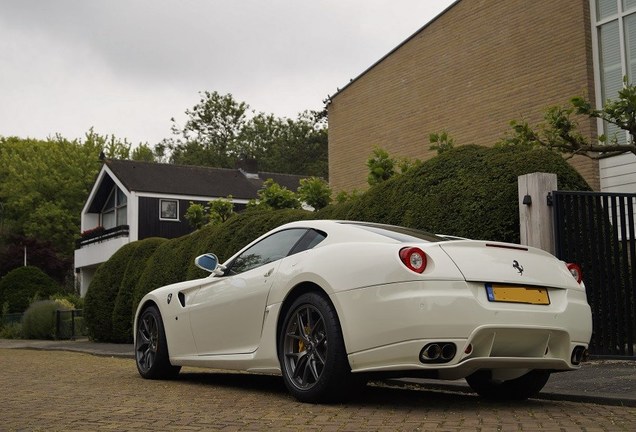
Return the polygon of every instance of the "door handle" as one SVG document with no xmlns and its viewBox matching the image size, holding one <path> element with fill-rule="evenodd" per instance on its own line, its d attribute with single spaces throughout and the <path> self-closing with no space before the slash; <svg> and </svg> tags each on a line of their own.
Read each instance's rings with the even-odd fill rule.
<svg viewBox="0 0 636 432">
<path fill-rule="evenodd" d="M 273 268 L 271 269 L 264 274 L 264 277 L 268 277 L 272 274 L 274 269 Z"/>
</svg>

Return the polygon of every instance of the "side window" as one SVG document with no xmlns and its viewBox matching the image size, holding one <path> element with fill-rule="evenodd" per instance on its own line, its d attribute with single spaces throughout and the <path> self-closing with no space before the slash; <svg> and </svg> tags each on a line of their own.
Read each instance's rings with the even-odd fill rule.
<svg viewBox="0 0 636 432">
<path fill-rule="evenodd" d="M 309 229 L 306 233 L 296 244 L 293 249 L 290 253 L 290 255 L 298 253 L 307 250 L 311 249 L 321 242 L 326 238 L 326 234 L 320 231 Z"/>
<path fill-rule="evenodd" d="M 230 275 L 242 273 L 252 269 L 283 258 L 288 255 L 290 251 L 307 231 L 306 229 L 290 229 L 275 233 L 252 246 L 239 255 L 231 264 L 229 270 Z"/>
</svg>

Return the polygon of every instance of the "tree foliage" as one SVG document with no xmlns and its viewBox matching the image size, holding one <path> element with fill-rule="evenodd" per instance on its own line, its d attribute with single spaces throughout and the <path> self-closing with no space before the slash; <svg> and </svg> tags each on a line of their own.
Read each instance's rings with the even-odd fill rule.
<svg viewBox="0 0 636 432">
<path fill-rule="evenodd" d="M 489 148 L 470 145 L 450 149 L 404 173 L 377 184 L 355 199 L 327 207 L 318 213 L 318 218 L 353 219 L 406 226 L 433 232 L 460 236 L 469 238 L 519 242 L 519 218 L 517 182 L 518 176 L 537 171 L 557 173 L 559 187 L 568 190 L 590 190 L 588 186 L 580 175 L 557 153 L 544 148 L 536 148 L 531 146 Z"/>
<path fill-rule="evenodd" d="M 264 183 L 262 188 L 258 192 L 258 202 L 249 202 L 248 207 L 255 207 L 278 210 L 279 209 L 297 209 L 301 207 L 301 204 L 296 194 L 285 187 L 278 184 L 271 179 L 267 179 Z"/>
<path fill-rule="evenodd" d="M 162 141 L 155 148 L 156 153 L 167 156 L 171 162 L 179 164 L 200 165 L 227 168 L 234 168 L 238 160 L 246 158 L 258 160 L 260 171 L 280 172 L 292 174 L 303 174 L 327 177 L 327 131 L 324 113 L 305 111 L 295 119 L 278 118 L 273 115 L 250 111 L 248 103 L 236 101 L 231 94 L 222 95 L 215 91 L 200 93 L 200 101 L 191 109 L 186 110 L 187 120 L 183 126 L 178 125 L 174 119 L 172 129 L 173 137 Z"/>
<path fill-rule="evenodd" d="M 26 236 L 9 233 L 4 236 L 2 243 L 0 241 L 0 276 L 7 274 L 10 270 L 18 268 L 24 265 L 24 254 L 26 249 L 27 264 L 33 266 L 37 267 L 61 285 L 66 284 L 69 277 L 69 270 L 72 266 L 71 257 L 60 253 L 58 249 L 55 245 L 45 239 L 30 238 Z"/>
<path fill-rule="evenodd" d="M 332 199 L 331 200 L 332 191 L 327 182 L 321 178 L 315 177 L 300 179 L 300 185 L 298 188 L 297 193 L 300 200 L 317 210 L 319 210 L 325 207 L 331 203 Z"/>
<path fill-rule="evenodd" d="M 184 216 L 186 220 L 191 227 L 196 230 L 201 228 L 208 222 L 209 218 L 206 207 L 204 205 L 190 201 L 189 205 L 186 211 Z"/>
<path fill-rule="evenodd" d="M 188 119 L 181 128 L 173 118 L 172 131 L 176 138 L 163 142 L 171 152 L 171 161 L 176 164 L 213 166 L 228 168 L 233 168 L 234 162 L 244 149 L 241 140 L 241 132 L 247 120 L 248 105 L 243 102 L 236 101 L 231 94 L 222 95 L 215 91 L 211 92 L 207 91 L 201 93 L 199 102 L 191 109 L 184 111 Z"/>
<path fill-rule="evenodd" d="M 234 205 L 230 194 L 226 199 L 216 199 L 208 202 L 207 206 L 197 203 L 190 202 L 188 209 L 186 210 L 185 217 L 191 227 L 198 230 L 208 223 L 215 224 L 224 222 L 234 214 Z"/>
<path fill-rule="evenodd" d="M 73 249 L 74 236 L 79 234 L 80 213 L 100 166 L 99 155 L 102 150 L 100 142 L 92 135 L 87 135 L 86 141 L 69 141 L 58 136 L 45 141 L 26 139 L 0 137 L 0 202 L 2 206 L 1 223 L 7 232 L 31 238 L 46 239 L 56 246 L 59 253 L 69 256 Z"/>
<path fill-rule="evenodd" d="M 628 153 L 636 154 L 636 87 L 625 80 L 623 88 L 619 91 L 616 99 L 606 101 L 601 109 L 595 109 L 590 101 L 583 97 L 573 97 L 567 106 L 553 106 L 546 109 L 543 122 L 533 127 L 524 121 L 511 121 L 512 133 L 501 140 L 500 145 L 530 145 L 546 147 L 571 156 L 581 155 L 594 159 L 598 159 Z M 608 135 L 600 135 L 597 140 L 591 141 L 579 132 L 579 122 L 580 116 L 602 119 L 606 125 L 614 125 L 615 132 Z"/>
<path fill-rule="evenodd" d="M 369 174 L 367 180 L 370 185 L 378 184 L 387 180 L 394 175 L 395 171 L 396 160 L 392 157 L 391 157 L 387 151 L 379 147 L 375 147 L 366 164 L 369 170 Z"/>
<path fill-rule="evenodd" d="M 429 134 L 429 140 L 431 144 L 430 149 L 432 150 L 436 150 L 438 154 L 440 154 L 450 149 L 454 148 L 454 140 L 446 130 L 441 132 L 437 132 Z"/>
<path fill-rule="evenodd" d="M 372 186 L 383 182 L 397 174 L 403 174 L 416 167 L 422 162 L 418 159 L 413 160 L 407 157 L 396 157 L 390 156 L 388 152 L 384 149 L 379 147 L 375 147 L 366 163 L 369 173 L 367 179 L 368 184 Z M 347 199 L 346 194 L 340 193 L 336 201 L 342 201 Z"/>
<path fill-rule="evenodd" d="M 35 264 L 61 282 L 70 271 L 74 240 L 79 236 L 81 211 L 101 166 L 100 153 L 109 158 L 133 158 L 143 160 L 154 160 L 153 152 L 148 145 L 142 144 L 132 150 L 129 141 L 110 135 L 100 135 L 91 128 L 82 139 L 69 140 L 59 135 L 44 140 L 24 139 L 13 137 L 0 137 L 0 275 L 22 264 L 23 248 L 27 246 L 28 262 Z"/>
<path fill-rule="evenodd" d="M 307 111 L 301 113 L 294 119 L 276 119 L 272 132 L 263 144 L 265 149 L 264 153 L 259 161 L 259 167 L 263 171 L 313 176 L 327 178 L 328 174 L 328 144 L 326 119 L 323 112 Z"/>
</svg>

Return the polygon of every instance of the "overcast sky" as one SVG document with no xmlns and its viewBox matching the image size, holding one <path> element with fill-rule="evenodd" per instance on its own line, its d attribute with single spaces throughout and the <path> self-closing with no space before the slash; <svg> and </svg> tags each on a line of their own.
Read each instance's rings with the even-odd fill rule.
<svg viewBox="0 0 636 432">
<path fill-rule="evenodd" d="M 17 136 L 43 139 L 58 133 L 69 139 L 82 138 L 91 126 L 100 134 L 112 134 L 136 144 L 144 141 L 152 145 L 169 136 L 172 116 L 181 124 L 185 118 L 184 111 L 198 103 L 200 91 L 216 91 L 222 94 L 231 93 L 236 100 L 248 103 L 253 110 L 293 118 L 301 111 L 321 109 L 325 98 L 357 76 L 445 9 L 454 0 L 60 0 L 0 0 L 0 136 Z"/>
</svg>

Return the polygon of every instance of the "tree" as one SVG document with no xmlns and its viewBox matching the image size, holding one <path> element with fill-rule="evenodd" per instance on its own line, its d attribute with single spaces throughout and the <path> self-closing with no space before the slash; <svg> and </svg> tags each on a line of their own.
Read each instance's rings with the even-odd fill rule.
<svg viewBox="0 0 636 432">
<path fill-rule="evenodd" d="M 625 80 L 624 86 L 618 93 L 618 97 L 614 100 L 607 100 L 601 110 L 593 109 L 591 102 L 583 97 L 575 97 L 570 100 L 569 106 L 554 106 L 547 108 L 544 114 L 544 122 L 533 128 L 526 121 L 512 121 L 511 126 L 514 133 L 502 139 L 499 145 L 533 145 L 546 147 L 570 156 L 581 155 L 593 159 L 599 159 L 627 153 L 636 154 L 636 87 Z M 604 134 L 598 137 L 598 140 L 590 141 L 579 132 L 579 125 L 577 117 L 581 115 L 601 119 L 606 123 L 617 127 L 618 131 L 609 136 Z"/>
<path fill-rule="evenodd" d="M 442 153 L 453 148 L 454 148 L 454 139 L 449 135 L 447 131 L 443 131 L 438 133 L 431 133 L 429 136 L 429 140 L 431 144 L 430 149 L 432 150 L 436 150 L 438 154 Z"/>
<path fill-rule="evenodd" d="M 235 100 L 231 94 L 221 95 L 216 92 L 202 92 L 199 103 L 186 112 L 188 119 L 183 127 L 178 126 L 173 118 L 172 132 L 174 136 L 164 140 L 155 147 L 155 157 L 169 159 L 172 163 L 199 165 L 227 168 L 234 168 L 238 160 L 246 158 L 254 159 L 258 161 L 260 171 L 264 171 L 311 175 L 327 177 L 327 130 L 324 112 L 307 111 L 300 113 L 296 119 L 278 118 L 271 114 L 250 112 L 248 104 Z"/>
<path fill-rule="evenodd" d="M 131 160 L 139 161 L 152 162 L 156 162 L 157 160 L 156 156 L 151 147 L 146 144 L 141 144 L 134 148 L 130 154 Z"/>
<path fill-rule="evenodd" d="M 419 166 L 422 162 L 418 159 L 413 160 L 407 157 L 391 157 L 387 151 L 379 147 L 375 147 L 366 164 L 369 170 L 367 181 L 372 186 L 383 182 L 394 176 L 397 172 L 396 168 L 399 169 L 399 174 L 403 174 Z M 339 194 L 337 201 L 341 202 L 347 199 L 346 195 Z M 447 147 L 446 149 L 452 148 L 452 139 L 445 137 L 451 141 L 451 147 Z M 437 153 L 442 153 L 439 149 Z"/>
<path fill-rule="evenodd" d="M 98 157 L 102 148 L 100 142 L 90 137 L 85 142 L 71 141 L 58 136 L 44 141 L 14 138 L 0 138 L 0 200 L 3 204 L 3 222 L 9 234 L 49 240 L 55 244 L 59 253 L 70 257 L 74 248 L 74 236 L 79 235 L 80 213 L 101 164 Z"/>
<path fill-rule="evenodd" d="M 331 203 L 331 197 L 332 191 L 327 182 L 320 178 L 316 177 L 312 177 L 308 178 L 300 179 L 300 185 L 297 191 L 299 198 L 306 203 L 311 206 L 316 210 L 319 210 L 325 207 Z"/>
<path fill-rule="evenodd" d="M 184 216 L 189 225 L 194 229 L 197 230 L 204 226 L 209 220 L 206 207 L 201 204 L 190 201 L 189 206 L 186 211 Z"/>
<path fill-rule="evenodd" d="M 306 111 L 299 114 L 296 119 L 277 119 L 272 124 L 267 135 L 268 139 L 263 142 L 263 155 L 259 162 L 261 168 L 265 171 L 314 176 L 318 177 L 327 178 L 328 174 L 328 130 L 323 112 Z"/>
<path fill-rule="evenodd" d="M 390 157 L 387 151 L 379 147 L 375 147 L 366 164 L 369 169 L 368 181 L 369 185 L 374 185 L 387 180 L 393 176 L 395 172 L 395 167 L 396 161 L 394 158 Z"/>
<path fill-rule="evenodd" d="M 112 135 L 101 135 L 95 132 L 92 126 L 85 135 L 85 142 L 91 146 L 99 148 L 104 153 L 105 157 L 115 159 L 129 159 L 130 155 L 131 145 L 126 139 L 120 139 Z M 57 138 L 60 140 L 64 140 L 64 138 L 58 135 Z"/>
<path fill-rule="evenodd" d="M 234 168 L 234 162 L 238 156 L 238 142 L 247 119 L 246 115 L 249 107 L 246 103 L 236 101 L 231 94 L 222 95 L 215 91 L 211 92 L 206 91 L 200 94 L 200 101 L 192 109 L 185 112 L 188 118 L 184 126 L 180 128 L 173 119 L 172 133 L 179 138 L 164 141 L 163 145 L 172 152 L 171 162 L 181 164 L 202 165 L 230 168 Z"/>
<path fill-rule="evenodd" d="M 67 267 L 62 273 L 69 273 L 75 238 L 79 236 L 81 211 L 101 166 L 100 153 L 112 158 L 127 158 L 131 155 L 131 144 L 112 135 L 100 135 L 91 128 L 82 139 L 68 140 L 59 135 L 43 140 L 23 139 L 16 137 L 0 137 L 0 256 L 22 251 L 25 245 L 31 250 L 47 250 L 46 254 L 29 254 L 29 263 L 33 258 L 41 268 L 61 282 L 64 278 L 60 273 L 60 265 Z M 21 259 L 13 259 L 15 255 L 7 255 L 7 261 L 2 260 L 4 265 L 0 265 L 0 276 L 21 263 Z M 148 160 L 152 150 L 145 144 L 132 151 L 132 156 Z"/>
<path fill-rule="evenodd" d="M 300 201 L 294 192 L 278 184 L 271 179 L 269 179 L 264 182 L 262 189 L 258 191 L 259 198 L 258 203 L 252 202 L 248 203 L 248 207 L 262 207 L 272 209 L 297 209 L 301 207 Z"/>
<path fill-rule="evenodd" d="M 72 260 L 70 256 L 61 254 L 58 248 L 52 243 L 44 239 L 30 238 L 23 235 L 18 235 L 9 233 L 1 237 L 0 248 L 0 277 L 6 274 L 10 271 L 24 265 L 24 257 L 26 249 L 27 264 L 39 268 L 61 285 L 65 283 L 65 279 L 69 276 L 68 272 L 72 265 Z"/>
<path fill-rule="evenodd" d="M 206 207 L 201 204 L 191 202 L 185 214 L 185 217 L 189 224 L 195 229 L 199 229 L 208 223 L 215 224 L 224 222 L 234 214 L 232 196 L 230 195 L 225 199 L 222 198 L 210 201 Z"/>
<path fill-rule="evenodd" d="M 225 199 L 220 198 L 209 202 L 210 218 L 222 223 L 229 219 L 234 213 L 234 205 L 232 201 L 232 195 L 227 195 L 229 196 Z"/>
</svg>

